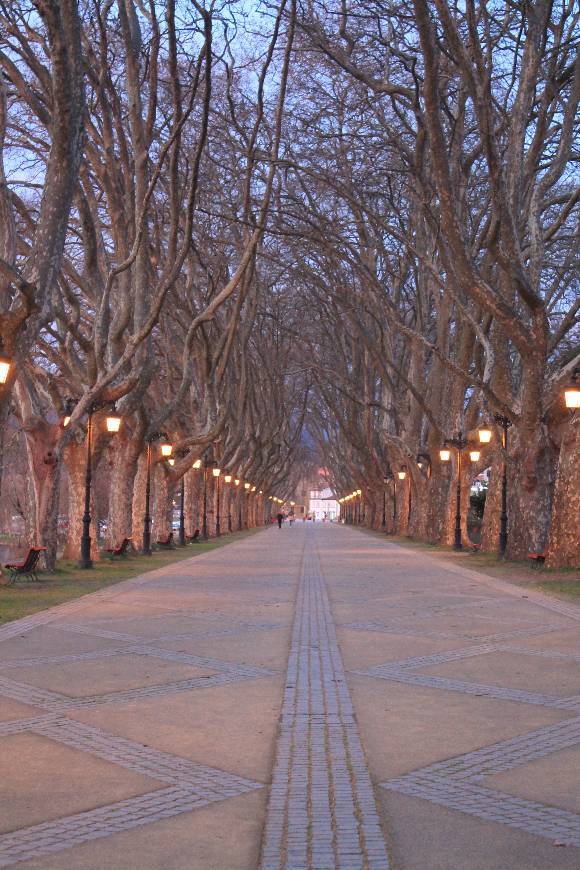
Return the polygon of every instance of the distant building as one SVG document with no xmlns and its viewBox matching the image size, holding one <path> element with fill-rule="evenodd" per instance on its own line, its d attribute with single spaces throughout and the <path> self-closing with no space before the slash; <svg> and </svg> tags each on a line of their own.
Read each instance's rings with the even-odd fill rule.
<svg viewBox="0 0 580 870">
<path fill-rule="evenodd" d="M 309 494 L 309 515 L 317 520 L 333 520 L 337 518 L 339 513 L 339 506 L 334 494 L 330 488 L 320 490 L 311 490 Z"/>
</svg>

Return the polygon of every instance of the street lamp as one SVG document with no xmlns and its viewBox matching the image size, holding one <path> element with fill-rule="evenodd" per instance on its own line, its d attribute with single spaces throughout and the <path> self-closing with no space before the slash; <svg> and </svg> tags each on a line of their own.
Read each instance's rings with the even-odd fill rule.
<svg viewBox="0 0 580 870">
<path fill-rule="evenodd" d="M 217 461 L 213 460 L 205 459 L 204 464 L 203 491 L 203 506 L 202 529 L 202 536 L 205 541 L 208 540 L 207 517 L 207 472 L 209 468 L 217 465 Z"/>
<path fill-rule="evenodd" d="M 3 355 L 0 355 L 0 384 L 4 384 L 7 382 L 10 372 L 12 364 L 12 360 L 7 357 Z"/>
<path fill-rule="evenodd" d="M 504 458 L 502 474 L 502 495 L 500 523 L 499 549 L 498 553 L 500 557 L 504 556 L 506 551 L 508 534 L 507 529 L 508 516 L 507 513 L 507 460 L 508 438 L 508 430 L 512 424 L 510 420 L 505 416 L 496 414 L 494 418 L 496 422 L 502 429 L 502 445 L 504 453 Z"/>
<path fill-rule="evenodd" d="M 82 522 L 83 528 L 81 540 L 79 568 L 88 570 L 94 566 L 91 557 L 91 543 L 90 530 L 91 518 L 90 507 L 92 478 L 93 414 L 107 405 L 109 403 L 94 403 L 88 408 L 86 465 L 85 482 L 85 504 Z M 121 418 L 117 416 L 113 405 L 110 415 L 106 419 L 106 427 L 108 432 L 114 433 L 119 431 Z"/>
<path fill-rule="evenodd" d="M 576 410 L 580 408 L 580 368 L 575 368 L 571 379 L 571 383 L 564 390 L 565 407 L 571 410 Z"/>
<path fill-rule="evenodd" d="M 444 447 L 440 452 L 441 461 L 449 461 L 451 454 L 448 445 L 452 446 L 456 448 L 457 463 L 456 506 L 454 544 L 453 546 L 455 550 L 462 550 L 461 533 L 461 451 L 469 444 L 461 432 L 454 438 L 445 439 L 444 443 Z"/>
<path fill-rule="evenodd" d="M 416 458 L 418 468 L 427 480 L 430 480 L 432 470 L 431 461 L 429 454 L 425 453 L 419 453 Z"/>
<path fill-rule="evenodd" d="M 239 489 L 237 493 L 238 511 L 238 531 L 242 530 L 242 510 L 241 495 Z M 239 488 L 241 481 L 239 478 L 234 478 L 234 485 Z"/>
<path fill-rule="evenodd" d="M 163 432 L 152 432 L 146 437 L 147 447 L 146 483 L 145 492 L 145 509 L 143 531 L 143 546 L 142 551 L 143 555 L 152 556 L 151 541 L 151 523 L 150 508 L 151 486 L 152 443 L 160 438 L 166 439 L 161 446 L 161 455 L 166 458 L 170 458 L 172 451 L 172 447 L 167 441 L 168 435 Z"/>
<path fill-rule="evenodd" d="M 185 519 L 185 473 L 181 475 L 180 488 L 179 505 L 180 509 L 179 518 L 179 546 L 186 546 Z M 180 449 L 178 453 L 179 458 L 185 458 L 188 452 L 187 449 Z M 175 466 L 175 459 L 171 458 L 170 457 L 167 461 L 170 466 Z"/>
<path fill-rule="evenodd" d="M 507 545 L 507 525 L 508 521 L 507 508 L 507 462 L 508 430 L 512 424 L 510 419 L 503 415 L 497 414 L 493 416 L 495 421 L 501 428 L 502 432 L 502 445 L 504 456 L 502 475 L 502 489 L 499 542 L 498 553 L 499 557 L 504 557 Z M 490 429 L 486 427 L 478 431 L 479 439 L 481 443 L 488 443 L 491 441 L 492 433 Z"/>
<path fill-rule="evenodd" d="M 231 505 L 231 490 L 228 494 L 228 532 L 231 533 L 232 531 Z M 232 481 L 232 475 L 228 474 L 224 476 L 224 480 L 226 484 L 230 484 Z"/>
<path fill-rule="evenodd" d="M 215 532 L 217 538 L 221 535 L 220 516 L 220 479 L 221 469 L 218 467 L 214 467 L 212 472 L 214 477 L 216 480 L 217 495 L 216 504 L 216 517 Z"/>
<path fill-rule="evenodd" d="M 72 414 L 74 410 L 75 404 L 75 400 L 69 397 L 65 402 L 64 407 L 64 411 L 62 419 L 62 427 L 66 428 L 69 426 Z"/>
<path fill-rule="evenodd" d="M 397 475 L 400 480 L 405 480 L 406 476 L 406 470 L 402 469 L 396 473 L 398 474 Z"/>
<path fill-rule="evenodd" d="M 393 513 L 392 517 L 393 523 L 393 534 L 396 534 L 397 503 L 397 498 L 396 477 L 389 468 L 385 475 L 384 480 L 385 484 L 392 483 L 393 485 Z"/>
</svg>

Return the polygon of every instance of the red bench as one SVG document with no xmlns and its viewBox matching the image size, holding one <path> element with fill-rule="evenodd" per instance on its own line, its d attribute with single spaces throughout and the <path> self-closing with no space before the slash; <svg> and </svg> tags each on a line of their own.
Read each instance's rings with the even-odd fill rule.
<svg viewBox="0 0 580 870">
<path fill-rule="evenodd" d="M 538 552 L 529 552 L 527 558 L 531 560 L 534 567 L 539 567 L 544 564 L 545 560 L 547 556 L 547 549 L 542 550 L 544 551 Z"/>
<path fill-rule="evenodd" d="M 173 547 L 173 532 L 171 532 L 166 539 L 161 539 L 157 540 L 156 545 L 160 548 L 165 549 L 169 549 Z"/>
<path fill-rule="evenodd" d="M 47 549 L 44 547 L 31 547 L 23 561 L 19 563 L 6 564 L 5 567 L 9 572 L 9 585 L 13 584 L 18 576 L 23 576 L 27 577 L 32 581 L 38 582 L 37 571 L 37 567 L 40 556 L 40 554 Z"/>
<path fill-rule="evenodd" d="M 122 542 L 118 547 L 105 549 L 111 559 L 118 557 L 122 557 L 126 555 L 128 551 L 132 546 L 132 538 L 125 538 Z"/>
</svg>

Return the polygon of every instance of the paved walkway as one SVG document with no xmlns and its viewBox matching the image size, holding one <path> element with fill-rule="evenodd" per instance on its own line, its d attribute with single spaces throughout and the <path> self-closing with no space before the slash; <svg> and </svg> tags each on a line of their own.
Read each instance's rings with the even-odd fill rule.
<svg viewBox="0 0 580 870">
<path fill-rule="evenodd" d="M 348 528 L 318 524 L 275 529 L 0 628 L 0 867 L 136 870 L 388 870 L 526 870 L 580 867 L 580 608 L 498 582 Z"/>
</svg>

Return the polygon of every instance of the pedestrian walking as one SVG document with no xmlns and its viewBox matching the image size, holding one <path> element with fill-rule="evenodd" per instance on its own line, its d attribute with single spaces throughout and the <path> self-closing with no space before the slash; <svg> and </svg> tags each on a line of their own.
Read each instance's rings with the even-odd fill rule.
<svg viewBox="0 0 580 870">
<path fill-rule="evenodd" d="M 277 515 L 277 520 L 279 529 L 281 529 L 284 518 L 284 514 L 280 512 Z"/>
</svg>

